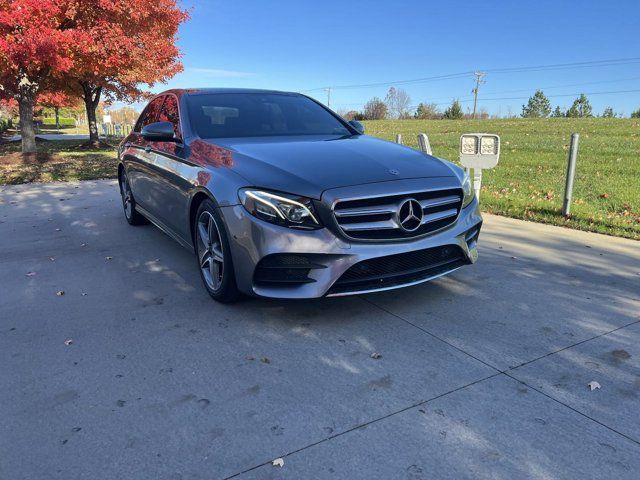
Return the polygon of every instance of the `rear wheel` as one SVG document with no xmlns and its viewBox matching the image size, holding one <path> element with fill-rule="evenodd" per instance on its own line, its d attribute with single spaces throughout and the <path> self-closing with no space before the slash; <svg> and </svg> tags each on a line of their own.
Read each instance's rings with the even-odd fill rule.
<svg viewBox="0 0 640 480">
<path fill-rule="evenodd" d="M 200 274 L 206 289 L 213 299 L 224 303 L 234 302 L 240 295 L 236 284 L 229 244 L 224 224 L 212 200 L 204 200 L 200 206 L 195 218 L 194 229 L 194 238 L 195 248 Z"/>
<path fill-rule="evenodd" d="M 124 213 L 127 221 L 130 225 L 144 225 L 149 223 L 147 219 L 136 210 L 136 204 L 125 172 L 123 170 L 120 180 L 120 188 Z"/>
</svg>

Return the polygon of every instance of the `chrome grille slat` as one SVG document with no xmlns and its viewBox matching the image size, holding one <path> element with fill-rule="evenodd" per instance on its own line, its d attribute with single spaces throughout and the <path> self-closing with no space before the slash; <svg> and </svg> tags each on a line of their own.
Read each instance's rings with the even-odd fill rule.
<svg viewBox="0 0 640 480">
<path fill-rule="evenodd" d="M 419 202 L 423 209 L 427 209 L 439 206 L 447 205 L 456 203 L 460 202 L 460 197 L 455 195 L 436 199 L 430 199 L 424 200 Z"/>
<path fill-rule="evenodd" d="M 457 216 L 459 210 L 455 209 L 451 209 L 445 211 L 434 213 L 429 214 L 425 214 L 423 218 L 422 222 L 423 226 L 424 224 L 433 222 L 454 216 Z"/>
<path fill-rule="evenodd" d="M 344 235 L 348 238 L 356 240 L 400 240 L 428 234 L 449 226 L 454 222 L 460 211 L 462 204 L 463 193 L 461 188 L 451 188 L 439 190 L 430 190 L 382 196 L 348 199 L 342 199 L 336 202 L 333 207 L 333 212 L 336 223 Z M 415 200 L 422 210 L 422 218 L 418 228 L 411 232 L 411 228 L 403 228 L 400 224 L 400 207 L 408 200 Z"/>
<path fill-rule="evenodd" d="M 392 214 L 396 213 L 397 209 L 397 205 L 384 205 L 379 207 L 373 208 L 356 208 L 346 209 L 340 210 L 335 212 L 336 217 L 348 217 L 364 215 L 371 215 Z"/>
<path fill-rule="evenodd" d="M 346 224 L 342 226 L 343 230 L 348 231 L 359 231 L 377 229 L 379 230 L 384 229 L 397 229 L 398 225 L 395 221 L 391 220 L 387 220 L 385 221 L 375 221 L 355 223 Z"/>
</svg>

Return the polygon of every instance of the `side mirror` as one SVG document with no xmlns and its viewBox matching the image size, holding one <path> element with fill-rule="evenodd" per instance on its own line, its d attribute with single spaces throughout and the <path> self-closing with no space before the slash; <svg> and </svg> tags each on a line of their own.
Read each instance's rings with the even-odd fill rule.
<svg viewBox="0 0 640 480">
<path fill-rule="evenodd" d="M 365 129 L 363 125 L 358 121 L 354 120 L 352 120 L 348 122 L 351 126 L 357 130 L 360 134 L 364 134 L 365 133 Z"/>
<path fill-rule="evenodd" d="M 156 141 L 160 141 L 171 142 L 176 140 L 175 137 L 173 124 L 170 122 L 156 122 L 147 125 L 142 128 L 141 133 L 145 140 Z"/>
</svg>

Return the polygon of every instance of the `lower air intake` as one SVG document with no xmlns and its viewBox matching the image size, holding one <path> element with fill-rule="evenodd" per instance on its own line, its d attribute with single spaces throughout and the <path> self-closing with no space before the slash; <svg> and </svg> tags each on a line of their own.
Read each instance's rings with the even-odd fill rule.
<svg viewBox="0 0 640 480">
<path fill-rule="evenodd" d="M 316 281 L 309 277 L 309 272 L 313 269 L 326 268 L 326 266 L 313 261 L 313 256 L 302 254 L 272 254 L 262 259 L 258 264 L 255 270 L 254 277 L 254 283 L 263 286 L 285 286 L 289 287 L 314 282 Z"/>
<path fill-rule="evenodd" d="M 327 294 L 332 295 L 389 288 L 417 282 L 431 278 L 448 272 L 468 263 L 464 253 L 461 248 L 455 245 L 447 245 L 437 247 L 365 260 L 351 266 L 334 284 Z"/>
</svg>

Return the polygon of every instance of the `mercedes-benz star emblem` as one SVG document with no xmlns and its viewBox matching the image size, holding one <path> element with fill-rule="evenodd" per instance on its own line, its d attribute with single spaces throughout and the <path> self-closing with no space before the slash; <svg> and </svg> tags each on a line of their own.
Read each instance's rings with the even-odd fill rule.
<svg viewBox="0 0 640 480">
<path fill-rule="evenodd" d="M 397 214 L 399 223 L 403 230 L 407 232 L 413 232 L 419 228 L 423 219 L 423 211 L 419 202 L 414 199 L 407 199 L 401 204 Z"/>
</svg>

